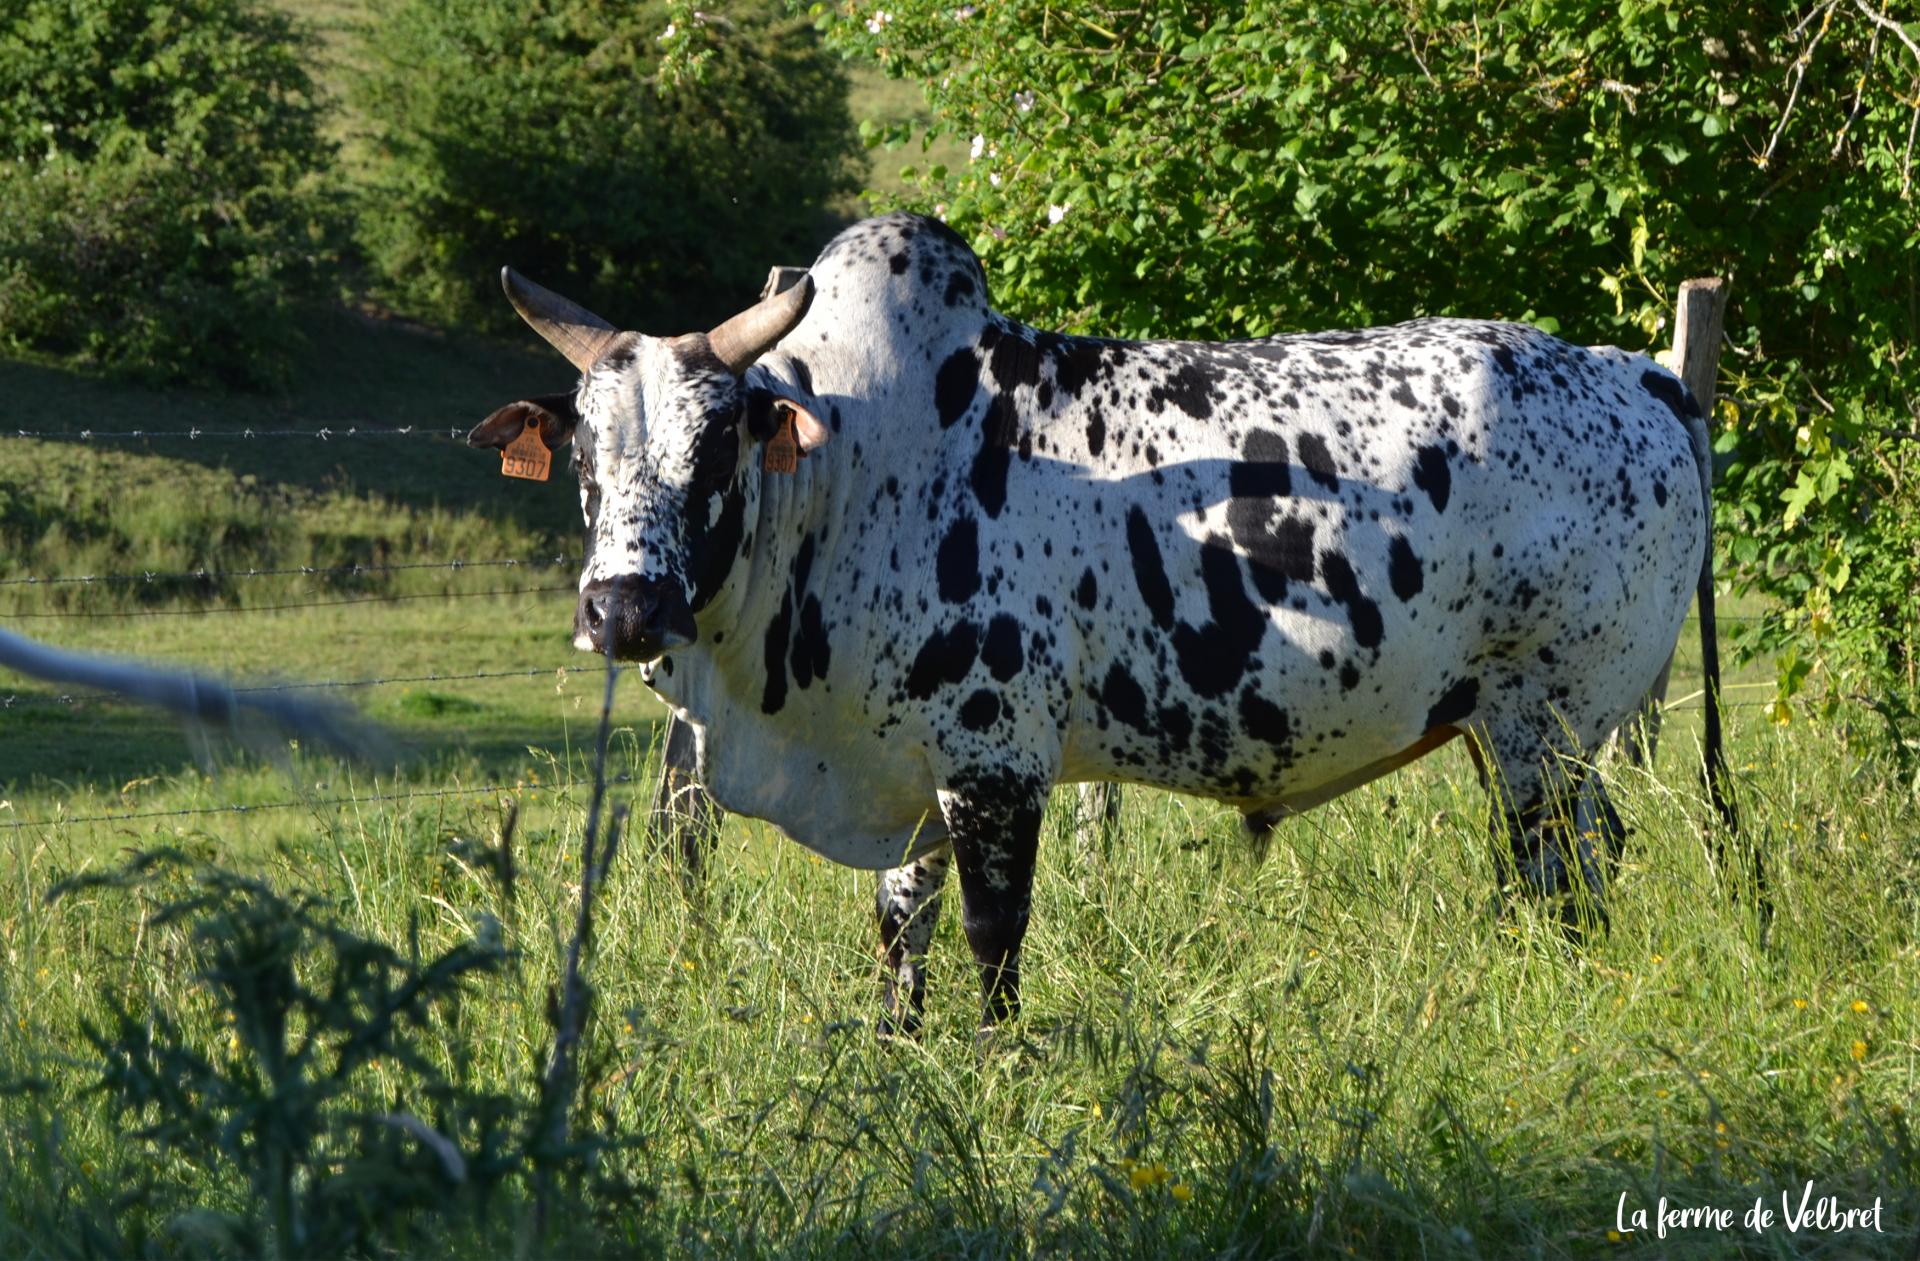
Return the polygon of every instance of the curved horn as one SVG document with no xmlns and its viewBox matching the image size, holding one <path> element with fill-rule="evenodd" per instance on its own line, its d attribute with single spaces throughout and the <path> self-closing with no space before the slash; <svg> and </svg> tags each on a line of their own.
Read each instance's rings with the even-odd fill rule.
<svg viewBox="0 0 1920 1261">
<path fill-rule="evenodd" d="M 734 375 L 739 375 L 797 325 L 808 309 L 813 292 L 813 283 L 809 275 L 802 275 L 797 283 L 731 318 L 708 333 L 710 349 Z"/>
<path fill-rule="evenodd" d="M 523 319 L 580 371 L 586 372 L 604 353 L 618 332 L 610 324 L 573 302 L 521 276 L 510 267 L 502 267 L 501 280 L 506 296 Z"/>
</svg>

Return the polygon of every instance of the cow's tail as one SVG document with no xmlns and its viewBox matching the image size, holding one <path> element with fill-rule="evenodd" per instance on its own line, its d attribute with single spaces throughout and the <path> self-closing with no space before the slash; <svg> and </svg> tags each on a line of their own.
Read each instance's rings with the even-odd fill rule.
<svg viewBox="0 0 1920 1261">
<path fill-rule="evenodd" d="M 1702 493 L 1704 550 L 1696 593 L 1699 618 L 1704 691 L 1705 741 L 1705 778 L 1710 800 L 1728 835 L 1739 832 L 1738 814 L 1728 791 L 1729 775 L 1725 757 L 1721 703 L 1721 682 L 1714 600 L 1713 473 L 1710 441 L 1706 422 L 1692 393 L 1683 386 L 1684 414 L 1699 472 Z M 1758 848 L 1752 851 L 1752 868 L 1758 900 L 1763 908 L 1767 905 L 1763 864 Z"/>
</svg>

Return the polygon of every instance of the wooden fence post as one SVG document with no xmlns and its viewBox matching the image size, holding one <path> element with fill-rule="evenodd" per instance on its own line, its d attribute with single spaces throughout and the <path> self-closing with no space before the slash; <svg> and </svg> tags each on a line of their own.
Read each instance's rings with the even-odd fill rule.
<svg viewBox="0 0 1920 1261">
<path fill-rule="evenodd" d="M 1717 369 L 1723 332 L 1727 285 L 1725 279 L 1714 277 L 1683 281 L 1676 305 L 1673 356 L 1677 372 L 1707 418 L 1709 433 L 1716 394 Z M 1637 714 L 1623 728 L 1617 740 L 1629 762 L 1637 766 L 1651 764 L 1658 740 L 1673 662 L 1672 653 L 1641 702 Z M 1717 703 L 1718 698 L 1710 696 L 1707 703 Z"/>
</svg>

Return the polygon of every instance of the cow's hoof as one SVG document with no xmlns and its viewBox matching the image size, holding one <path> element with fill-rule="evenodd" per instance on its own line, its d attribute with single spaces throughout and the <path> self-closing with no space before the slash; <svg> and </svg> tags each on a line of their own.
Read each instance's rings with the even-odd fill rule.
<svg viewBox="0 0 1920 1261">
<path fill-rule="evenodd" d="M 1045 1058 L 1043 1048 L 1025 1033 L 1020 1021 L 1003 1021 L 996 1024 L 978 1026 L 974 1040 L 976 1061 L 983 1067 L 989 1064 L 1021 1066 L 1041 1061 Z"/>
</svg>

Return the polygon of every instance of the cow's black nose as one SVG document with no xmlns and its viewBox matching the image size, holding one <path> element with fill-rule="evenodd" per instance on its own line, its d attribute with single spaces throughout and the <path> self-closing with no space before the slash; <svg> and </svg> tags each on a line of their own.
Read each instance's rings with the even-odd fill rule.
<svg viewBox="0 0 1920 1261">
<path fill-rule="evenodd" d="M 677 582 L 628 574 L 590 582 L 581 591 L 575 619 L 575 645 L 603 654 L 610 650 L 620 660 L 647 661 L 696 640 L 697 632 L 690 610 Z"/>
</svg>

